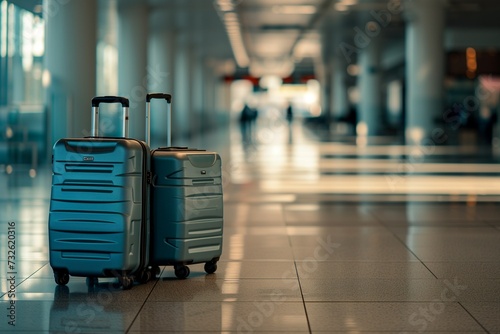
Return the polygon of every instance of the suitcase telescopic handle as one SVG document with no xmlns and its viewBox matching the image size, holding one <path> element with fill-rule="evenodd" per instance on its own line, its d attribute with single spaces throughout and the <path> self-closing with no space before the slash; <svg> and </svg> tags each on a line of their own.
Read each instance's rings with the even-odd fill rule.
<svg viewBox="0 0 500 334">
<path fill-rule="evenodd" d="M 171 98 L 172 98 L 170 94 L 162 93 L 152 93 L 146 95 L 146 102 L 148 103 L 153 99 L 164 99 L 169 103 L 171 103 Z"/>
<path fill-rule="evenodd" d="M 118 96 L 97 96 L 92 99 L 92 106 L 95 107 L 99 107 L 100 102 L 101 103 L 119 103 L 124 107 L 129 107 L 129 101 L 127 98 Z"/>
<path fill-rule="evenodd" d="M 128 138 L 129 105 L 129 101 L 127 98 L 118 96 L 97 96 L 92 99 L 92 126 L 91 137 L 99 137 L 99 103 L 120 103 L 122 106 L 123 114 L 122 133 L 123 137 Z"/>
<path fill-rule="evenodd" d="M 162 93 L 151 93 L 146 95 L 146 127 L 145 131 L 146 137 L 146 142 L 150 147 L 150 120 L 151 112 L 150 103 L 152 99 L 163 99 L 167 101 L 167 122 L 166 126 L 167 132 L 167 147 L 171 147 L 171 100 L 172 98 L 170 94 Z"/>
</svg>

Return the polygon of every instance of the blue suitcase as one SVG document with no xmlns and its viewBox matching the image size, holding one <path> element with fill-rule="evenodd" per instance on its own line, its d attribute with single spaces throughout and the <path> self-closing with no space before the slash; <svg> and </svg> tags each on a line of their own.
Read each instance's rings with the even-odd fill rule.
<svg viewBox="0 0 500 334">
<path fill-rule="evenodd" d="M 92 101 L 92 137 L 60 139 L 55 143 L 53 153 L 53 170 L 49 220 L 49 240 L 50 262 L 57 285 L 64 285 L 68 283 L 70 275 L 87 277 L 90 284 L 95 284 L 98 277 L 117 277 L 125 290 L 131 288 L 134 281 L 146 282 L 153 276 L 148 268 L 149 254 L 149 177 L 150 149 L 144 142 L 128 138 L 128 111 L 129 101 L 125 97 L 95 97 Z M 121 103 L 123 110 L 123 138 L 98 137 L 99 103 Z"/>
<path fill-rule="evenodd" d="M 163 265 L 173 265 L 177 278 L 186 278 L 190 273 L 189 264 L 204 263 L 204 268 L 207 273 L 212 273 L 216 271 L 218 261 L 222 252 L 223 230 L 223 203 L 221 161 L 219 154 L 213 152 L 182 147 L 170 147 L 170 120 L 171 98 L 170 94 L 148 94 L 146 100 L 146 127 L 147 140 L 149 144 L 149 135 L 150 103 L 151 99 L 159 98 L 167 100 L 168 121 L 167 128 L 169 133 L 167 137 L 169 147 L 154 149 L 151 153 L 151 170 L 152 174 L 151 197 L 151 240 L 150 263 L 156 272 Z"/>
</svg>

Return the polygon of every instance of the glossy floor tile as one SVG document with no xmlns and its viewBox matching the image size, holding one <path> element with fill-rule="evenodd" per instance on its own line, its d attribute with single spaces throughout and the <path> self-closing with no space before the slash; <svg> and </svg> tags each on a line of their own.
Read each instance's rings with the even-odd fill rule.
<svg viewBox="0 0 500 334">
<path fill-rule="evenodd" d="M 357 332 L 384 332 L 388 331 L 397 332 L 445 332 L 449 333 L 457 331 L 468 332 L 484 332 L 483 328 L 459 303 L 446 303 L 426 302 L 422 303 L 408 302 L 404 303 L 390 302 L 377 302 L 373 303 L 353 302 L 308 303 L 306 305 L 312 332 L 346 331 Z"/>
<path fill-rule="evenodd" d="M 388 138 L 365 146 L 356 145 L 355 138 L 342 138 L 328 142 L 297 122 L 289 134 L 287 129 L 274 129 L 244 146 L 237 127 L 193 139 L 185 144 L 195 147 L 208 147 L 219 152 L 223 158 L 224 186 L 224 236 L 222 257 L 214 274 L 206 275 L 202 264 L 190 265 L 191 275 L 185 280 L 176 279 L 172 266 L 162 266 L 159 277 L 124 292 L 114 278 L 101 278 L 96 285 L 88 285 L 85 277 L 71 277 L 67 286 L 56 286 L 49 260 L 47 223 L 50 195 L 50 165 L 41 165 L 35 178 L 27 178 L 21 171 L 0 176 L 0 333 L 7 333 L 404 333 L 500 333 L 500 192 L 498 159 L 475 147 L 436 147 L 436 152 L 411 173 L 399 173 L 401 161 L 411 153 L 411 147 L 389 144 Z M 15 231 L 15 243 L 9 243 L 9 227 Z"/>
<path fill-rule="evenodd" d="M 302 302 L 287 302 L 277 299 L 276 301 L 232 302 L 151 302 L 146 304 L 135 320 L 131 328 L 131 332 L 155 331 L 197 331 L 201 332 L 219 330 L 241 333 L 264 332 L 297 332 L 301 333 L 308 332 L 308 323 Z"/>
<path fill-rule="evenodd" d="M 480 323 L 482 324 L 485 329 L 491 333 L 500 333 L 500 302 L 462 302 L 463 307 Z"/>
</svg>

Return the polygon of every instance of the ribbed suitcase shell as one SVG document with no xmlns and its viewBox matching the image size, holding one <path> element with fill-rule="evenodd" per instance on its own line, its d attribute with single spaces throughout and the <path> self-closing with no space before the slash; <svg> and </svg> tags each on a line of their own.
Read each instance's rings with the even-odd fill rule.
<svg viewBox="0 0 500 334">
<path fill-rule="evenodd" d="M 223 216 L 223 202 L 221 172 L 221 159 L 217 153 L 176 147 L 152 150 L 151 167 L 153 178 L 153 184 L 151 190 L 151 222 L 152 248 L 150 260 L 152 265 L 167 265 L 201 263 L 218 260 L 222 252 Z"/>
<path fill-rule="evenodd" d="M 147 266 L 149 253 L 149 218 L 147 177 L 146 173 L 149 169 L 150 152 L 148 147 L 138 140 L 119 138 L 60 139 L 54 146 L 52 188 L 49 218 L 49 233 L 50 263 L 55 272 L 59 270 L 67 270 L 71 276 L 104 277 L 126 275 L 137 273 Z"/>
</svg>

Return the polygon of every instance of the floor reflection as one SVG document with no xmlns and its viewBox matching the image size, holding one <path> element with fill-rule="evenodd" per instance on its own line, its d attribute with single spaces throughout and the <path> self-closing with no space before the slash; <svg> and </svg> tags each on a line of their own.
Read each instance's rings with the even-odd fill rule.
<svg viewBox="0 0 500 334">
<path fill-rule="evenodd" d="M 101 279 L 97 285 L 89 285 L 82 277 L 72 277 L 67 287 L 56 286 L 49 262 L 47 224 L 51 180 L 49 166 L 41 167 L 33 179 L 23 173 L 0 173 L 0 311 L 0 332 L 51 333 L 80 332 L 84 333 L 205 332 L 287 332 L 306 333 L 318 331 L 416 332 L 419 328 L 412 325 L 408 318 L 439 297 L 451 281 L 468 286 L 429 326 L 429 330 L 440 332 L 498 332 L 500 305 L 500 224 L 498 220 L 500 189 L 498 160 L 482 148 L 467 146 L 437 147 L 417 163 L 411 163 L 414 148 L 394 143 L 394 138 L 371 138 L 362 147 L 353 136 L 330 142 L 295 119 L 290 127 L 267 123 L 262 119 L 255 124 L 251 143 L 243 141 L 238 123 L 227 132 L 220 131 L 194 141 L 192 147 L 209 148 L 222 154 L 224 175 L 224 237 L 223 254 L 216 273 L 207 276 L 201 265 L 192 265 L 189 279 L 177 280 L 171 266 L 163 267 L 160 277 L 146 284 L 138 284 L 124 292 L 113 278 Z M 10 297 L 7 239 L 8 222 L 16 222 L 16 270 L 15 298 Z M 16 305 L 16 328 L 9 326 L 6 317 L 11 301 Z"/>
<path fill-rule="evenodd" d="M 133 320 L 141 305 L 138 303 L 117 303 L 114 296 L 120 289 L 119 284 L 107 283 L 105 284 L 101 283 L 94 286 L 89 286 L 87 292 L 71 292 L 70 287 L 66 286 L 56 286 L 54 292 L 54 300 L 50 309 L 50 318 L 49 327 L 51 331 L 59 331 L 65 333 L 92 333 L 114 331 L 125 332 Z"/>
</svg>

